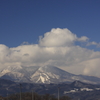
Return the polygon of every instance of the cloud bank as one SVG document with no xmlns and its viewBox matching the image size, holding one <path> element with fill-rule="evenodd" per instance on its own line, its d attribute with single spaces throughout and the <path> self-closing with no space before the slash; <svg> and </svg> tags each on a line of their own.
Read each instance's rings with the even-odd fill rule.
<svg viewBox="0 0 100 100">
<path fill-rule="evenodd" d="M 84 48 L 79 45 L 76 45 L 76 42 L 84 42 L 88 44 L 86 45 L 99 45 L 95 42 L 89 42 L 89 38 L 85 36 L 79 37 L 66 28 L 62 29 L 58 28 L 54 28 L 49 32 L 45 33 L 44 36 L 40 36 L 39 39 L 39 43 L 37 44 L 30 44 L 26 43 L 21 45 L 17 47 L 10 48 L 3 44 L 0 44 L 0 67 L 1 69 L 6 67 L 9 66 L 17 65 L 28 66 L 38 66 L 51 65 L 56 66 L 72 73 L 77 74 L 91 75 L 100 77 L 100 72 L 99 74 L 100 66 L 100 52 L 98 51 L 95 52 L 95 51 Z"/>
</svg>

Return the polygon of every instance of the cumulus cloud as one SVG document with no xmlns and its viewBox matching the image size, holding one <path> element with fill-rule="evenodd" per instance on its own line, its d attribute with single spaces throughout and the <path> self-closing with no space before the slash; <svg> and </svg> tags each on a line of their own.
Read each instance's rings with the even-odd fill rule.
<svg viewBox="0 0 100 100">
<path fill-rule="evenodd" d="M 75 42 L 88 42 L 89 40 L 89 38 L 85 36 L 77 37 L 76 35 L 66 28 L 62 29 L 59 28 L 55 29 L 54 28 L 49 32 L 45 33 L 43 37 L 40 37 L 39 42 L 38 44 L 29 44 L 25 42 L 25 43 L 17 47 L 10 48 L 3 44 L 0 44 L 0 68 L 3 68 L 12 65 L 32 66 L 38 66 L 51 65 L 56 66 L 72 73 L 77 74 L 82 74 L 91 75 L 100 76 L 99 71 L 96 71 L 99 69 L 100 61 L 100 52 L 95 52 L 95 51 L 84 48 L 78 45 L 75 45 Z"/>
<path fill-rule="evenodd" d="M 67 46 L 73 44 L 73 43 L 77 38 L 77 36 L 67 29 L 62 29 L 58 28 L 56 29 L 52 29 L 51 31 L 44 34 L 44 37 L 41 37 L 39 42 L 41 46 L 57 47 L 58 46 Z"/>
</svg>

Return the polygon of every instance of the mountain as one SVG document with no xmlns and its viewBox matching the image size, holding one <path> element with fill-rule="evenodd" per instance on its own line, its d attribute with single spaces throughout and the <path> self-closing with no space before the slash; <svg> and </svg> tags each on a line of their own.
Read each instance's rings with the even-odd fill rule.
<svg viewBox="0 0 100 100">
<path fill-rule="evenodd" d="M 6 79 L 17 82 L 33 82 L 30 80 L 30 76 L 33 75 L 38 68 L 38 67 L 33 66 L 35 67 L 28 67 L 30 68 L 25 67 L 25 68 L 22 66 L 9 66 L 5 69 L 3 69 L 0 73 L 0 78 L 2 79 Z"/>
<path fill-rule="evenodd" d="M 98 84 L 100 84 L 100 78 L 95 77 L 91 76 L 77 75 L 72 74 L 58 68 L 53 66 L 45 66 L 41 67 L 37 66 L 26 67 L 20 66 L 8 66 L 7 68 L 2 70 L 0 73 L 0 78 L 2 79 L 6 79 L 16 82 L 21 82 L 36 83 L 46 83 L 44 84 L 56 83 L 56 84 L 65 82 L 69 83 L 74 81 L 77 80 L 87 83 Z"/>
<path fill-rule="evenodd" d="M 65 82 L 66 81 L 70 82 L 73 80 L 69 78 L 71 77 L 69 76 L 73 75 L 69 73 L 56 67 L 50 66 L 43 66 L 45 67 L 41 67 L 31 76 L 31 80 L 36 82 L 37 83 L 54 83 Z"/>
</svg>

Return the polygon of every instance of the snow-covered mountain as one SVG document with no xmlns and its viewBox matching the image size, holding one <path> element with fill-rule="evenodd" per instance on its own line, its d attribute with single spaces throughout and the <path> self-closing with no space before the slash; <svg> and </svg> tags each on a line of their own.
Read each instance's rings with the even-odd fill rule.
<svg viewBox="0 0 100 100">
<path fill-rule="evenodd" d="M 37 83 L 54 83 L 65 82 L 66 80 L 70 82 L 73 80 L 69 78 L 71 77 L 69 76 L 73 75 L 71 74 L 56 67 L 50 66 L 43 66 L 45 67 L 41 67 L 31 76 L 31 80 L 36 82 Z"/>
<path fill-rule="evenodd" d="M 28 67 L 18 66 L 9 66 L 5 69 L 3 69 L 0 73 L 0 78 L 7 79 L 17 82 L 23 82 L 38 83 L 47 83 L 45 84 L 56 83 L 71 82 L 75 81 L 76 80 L 82 81 L 83 82 L 96 84 L 100 84 L 100 78 L 90 76 L 76 75 L 69 73 L 56 67 L 52 66 L 45 66 L 41 67 L 35 66 Z"/>
</svg>

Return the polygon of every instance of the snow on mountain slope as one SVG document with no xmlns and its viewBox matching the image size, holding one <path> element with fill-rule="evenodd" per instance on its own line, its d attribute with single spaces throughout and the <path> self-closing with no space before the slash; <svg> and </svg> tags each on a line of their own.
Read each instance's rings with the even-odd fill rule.
<svg viewBox="0 0 100 100">
<path fill-rule="evenodd" d="M 100 78 L 90 76 L 76 75 L 69 73 L 56 67 L 52 66 L 45 66 L 41 67 L 35 66 L 28 67 L 18 66 L 8 66 L 8 67 L 0 72 L 0 78 L 8 79 L 13 81 L 20 82 L 25 82 L 40 83 L 47 83 L 45 84 L 56 83 L 71 82 L 75 81 L 76 80 L 82 81 L 83 82 L 96 84 L 100 83 Z"/>
<path fill-rule="evenodd" d="M 27 78 L 29 77 L 27 77 L 23 74 L 18 72 L 9 72 L 7 73 L 2 76 L 1 77 L 1 78 L 6 79 L 7 79 L 18 82 L 24 82 L 31 81 Z"/>
<path fill-rule="evenodd" d="M 30 74 L 31 76 L 34 72 L 34 71 L 31 67 L 27 69 L 28 68 L 25 69 L 24 67 L 20 66 L 8 66 L 8 67 L 0 72 L 0 78 L 7 79 L 17 82 L 31 82 L 30 79 Z M 36 70 L 35 69 L 35 71 L 36 71 Z"/>
<path fill-rule="evenodd" d="M 22 69 L 24 69 L 22 67 L 18 67 L 14 66 L 15 67 L 10 66 L 9 65 L 6 69 L 2 70 L 0 74 L 0 78 L 7 79 L 18 82 L 24 82 L 31 81 L 29 79 L 24 73 Z"/>
<path fill-rule="evenodd" d="M 70 79 L 70 76 L 73 74 L 71 74 L 56 67 L 50 66 L 42 66 L 44 67 L 40 67 L 31 77 L 31 81 L 34 81 L 36 83 L 55 83 L 64 82 L 67 78 L 68 81 L 72 81 L 72 79 Z"/>
</svg>

